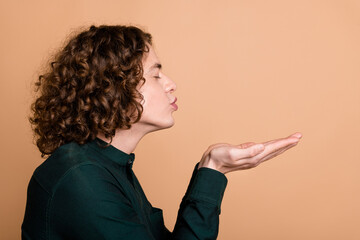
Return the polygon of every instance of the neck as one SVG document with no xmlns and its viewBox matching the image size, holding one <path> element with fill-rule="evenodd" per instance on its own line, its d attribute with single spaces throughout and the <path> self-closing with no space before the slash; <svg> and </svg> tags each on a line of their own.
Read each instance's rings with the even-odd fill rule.
<svg viewBox="0 0 360 240">
<path fill-rule="evenodd" d="M 136 123 L 132 125 L 130 129 L 117 129 L 113 138 L 111 145 L 124 152 L 128 154 L 132 153 L 135 149 L 140 140 L 148 133 L 151 131 L 145 131 L 144 127 L 139 126 Z M 105 138 L 104 134 L 100 133 L 96 136 L 107 143 L 111 142 L 109 138 Z"/>
</svg>

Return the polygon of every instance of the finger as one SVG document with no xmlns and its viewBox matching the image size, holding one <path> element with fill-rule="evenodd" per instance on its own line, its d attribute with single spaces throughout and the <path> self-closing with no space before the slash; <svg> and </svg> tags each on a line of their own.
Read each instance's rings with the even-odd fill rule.
<svg viewBox="0 0 360 240">
<path fill-rule="evenodd" d="M 257 143 L 251 142 L 246 142 L 248 143 L 243 143 L 236 146 L 239 146 L 241 148 L 247 148 L 256 144 Z"/>
<path fill-rule="evenodd" d="M 268 155 L 274 153 L 283 149 L 290 145 L 298 142 L 299 140 L 299 139 L 295 137 L 290 137 L 292 138 L 287 138 L 279 140 L 273 141 L 267 145 L 264 144 L 265 148 L 263 152 L 256 156 L 256 159 L 259 160 L 266 157 Z"/>
<path fill-rule="evenodd" d="M 262 143 L 265 145 L 266 146 L 277 141 L 283 140 L 287 138 L 279 138 L 277 139 L 270 140 Z"/>
<path fill-rule="evenodd" d="M 249 147 L 245 148 L 237 147 L 231 149 L 231 154 L 235 160 L 240 160 L 246 158 L 250 158 L 255 156 L 264 150 L 265 148 L 263 144 L 254 144 Z"/>
<path fill-rule="evenodd" d="M 286 147 L 270 154 L 260 160 L 260 162 L 263 162 L 271 159 L 274 158 L 274 157 L 279 155 L 293 147 L 295 147 L 297 145 L 297 141 L 296 143 L 289 145 Z"/>
<path fill-rule="evenodd" d="M 293 134 L 286 138 L 282 138 L 274 140 L 269 141 L 262 144 L 265 147 L 262 151 L 261 149 L 257 152 L 251 147 L 247 148 L 248 152 L 243 152 L 238 154 L 237 164 L 241 168 L 248 168 L 256 166 L 262 162 L 270 159 L 296 145 L 299 141 L 299 135 L 295 135 Z M 253 147 L 259 146 L 260 144 L 254 144 Z"/>
<path fill-rule="evenodd" d="M 297 132 L 293 134 L 292 134 L 285 138 L 280 138 L 272 140 L 265 142 L 262 143 L 266 146 L 270 144 L 280 140 L 289 139 L 295 137 L 299 139 L 302 137 L 302 134 L 298 132 Z"/>
<path fill-rule="evenodd" d="M 261 163 L 274 157 L 278 155 L 297 144 L 298 140 L 293 140 L 292 141 L 293 137 L 290 142 L 286 139 L 273 144 L 265 147 L 264 151 L 253 157 L 241 159 L 243 160 L 238 162 L 240 163 L 238 164 L 244 165 L 248 164 L 254 167 Z"/>
<path fill-rule="evenodd" d="M 302 139 L 302 134 L 299 132 L 295 132 L 297 133 L 290 135 L 293 136 L 294 136 L 300 139 L 301 137 Z"/>
</svg>

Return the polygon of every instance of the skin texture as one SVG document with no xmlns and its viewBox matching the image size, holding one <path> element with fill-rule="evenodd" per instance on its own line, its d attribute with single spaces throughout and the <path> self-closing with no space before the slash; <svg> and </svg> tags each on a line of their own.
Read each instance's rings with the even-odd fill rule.
<svg viewBox="0 0 360 240">
<path fill-rule="evenodd" d="M 237 145 L 233 145 L 225 143 L 212 144 L 204 153 L 200 162 L 199 168 L 204 167 L 212 168 L 225 174 L 233 171 L 254 168 L 263 162 L 273 158 L 278 155 L 297 145 L 302 136 L 302 133 L 295 133 L 285 138 L 281 138 L 257 144 L 253 142 L 249 142 Z"/>
<path fill-rule="evenodd" d="M 151 46 L 149 53 L 145 55 L 145 60 L 143 61 L 145 84 L 139 88 L 139 92 L 143 95 L 144 99 L 141 103 L 144 109 L 142 116 L 138 124 L 147 129 L 147 133 L 150 132 L 172 127 L 174 124 L 174 119 L 172 114 L 175 110 L 170 104 L 176 99 L 172 94 L 176 89 L 176 83 L 161 71 L 161 64 L 153 48 Z"/>
<path fill-rule="evenodd" d="M 133 124 L 131 128 L 127 130 L 119 129 L 116 133 L 113 139 L 112 145 L 127 153 L 133 152 L 142 137 L 151 132 L 172 127 L 175 123 L 172 114 L 175 110 L 171 104 L 175 99 L 173 93 L 176 89 L 176 84 L 167 76 L 163 72 L 159 65 L 161 64 L 152 46 L 149 46 L 150 51 L 144 55 L 143 63 L 145 83 L 138 88 L 144 99 L 142 103 L 144 110 L 139 122 Z M 229 172 L 253 168 L 265 161 L 271 159 L 297 145 L 302 136 L 302 133 L 295 133 L 287 137 L 276 139 L 257 144 L 253 142 L 249 142 L 237 145 L 225 143 L 219 143 L 210 145 L 203 155 L 198 168 L 205 167 L 216 170 L 225 174 Z M 100 134 L 98 137 L 106 141 L 105 137 Z"/>
<path fill-rule="evenodd" d="M 134 151 L 139 141 L 148 133 L 172 127 L 175 123 L 172 114 L 176 110 L 171 104 L 175 99 L 173 93 L 176 89 L 176 84 L 164 73 L 159 66 L 161 64 L 152 46 L 149 45 L 149 52 L 144 53 L 143 62 L 143 69 L 145 81 L 143 85 L 139 84 L 138 89 L 143 96 L 143 100 L 141 103 L 143 107 L 143 112 L 140 120 L 132 125 L 130 129 L 118 129 L 116 132 L 111 144 L 115 147 L 129 154 Z M 110 141 L 102 134 L 96 136 L 106 142 Z"/>
</svg>

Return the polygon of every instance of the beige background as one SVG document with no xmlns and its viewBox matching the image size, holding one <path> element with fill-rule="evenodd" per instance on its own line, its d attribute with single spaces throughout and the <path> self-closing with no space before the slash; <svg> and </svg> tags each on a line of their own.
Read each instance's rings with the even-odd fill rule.
<svg viewBox="0 0 360 240">
<path fill-rule="evenodd" d="M 210 144 L 221 142 L 237 144 L 249 141 L 260 142 L 289 135 L 297 131 L 304 135 L 298 146 L 254 169 L 226 174 L 229 180 L 221 208 L 219 239 L 274 240 L 319 240 L 360 239 L 359 145 L 360 127 L 360 1 L 350 0 L 290 0 L 192 1 L 91 1 L 38 1 L 0 1 L 0 51 L 1 157 L 0 239 L 18 239 L 25 208 L 27 184 L 35 168 L 43 161 L 36 147 L 32 143 L 32 134 L 26 117 L 32 100 L 32 85 L 51 53 L 61 45 L 68 34 L 82 26 L 105 24 L 135 24 L 152 33 L 157 53 L 167 74 L 177 83 L 178 111 L 173 114 L 177 122 L 173 128 L 150 134 L 137 146 L 134 169 L 152 205 L 163 208 L 166 226 L 172 231 L 180 202 L 188 184 L 193 167 Z"/>
</svg>

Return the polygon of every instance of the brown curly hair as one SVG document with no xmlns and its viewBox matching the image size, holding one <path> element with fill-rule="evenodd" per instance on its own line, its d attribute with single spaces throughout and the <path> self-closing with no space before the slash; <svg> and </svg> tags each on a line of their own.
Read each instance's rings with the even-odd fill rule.
<svg viewBox="0 0 360 240">
<path fill-rule="evenodd" d="M 109 146 L 117 128 L 130 129 L 132 124 L 140 120 L 143 109 L 140 103 L 143 97 L 136 88 L 140 82 L 144 83 L 142 60 L 144 53 L 149 51 L 147 44 L 152 45 L 152 35 L 134 26 L 126 26 L 118 25 L 112 26 L 102 25 L 97 27 L 92 25 L 88 30 L 81 32 L 69 40 L 63 49 L 54 55 L 54 58 L 49 61 L 48 69 L 38 79 L 35 84 L 35 91 L 41 93 L 31 105 L 31 115 L 29 119 L 33 129 L 37 147 L 39 148 L 42 157 L 50 154 L 61 145 L 73 141 L 82 144 L 95 139 L 99 132 L 104 134 L 106 138 L 110 138 Z"/>
</svg>

